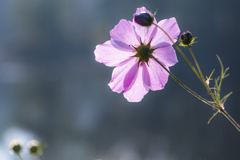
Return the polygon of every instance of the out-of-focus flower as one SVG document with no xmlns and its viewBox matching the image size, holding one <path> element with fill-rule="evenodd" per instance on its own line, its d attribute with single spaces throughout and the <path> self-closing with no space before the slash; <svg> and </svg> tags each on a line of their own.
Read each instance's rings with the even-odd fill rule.
<svg viewBox="0 0 240 160">
<path fill-rule="evenodd" d="M 12 140 L 9 145 L 9 146 L 11 150 L 10 152 L 13 154 L 19 154 L 22 149 L 21 145 L 20 145 L 19 141 L 15 140 Z"/>
<path fill-rule="evenodd" d="M 154 16 L 152 16 L 148 13 L 146 12 L 143 12 L 139 13 L 134 13 L 133 18 L 134 18 L 134 22 L 142 26 L 146 26 L 148 27 L 152 25 L 154 18 Z"/>
<path fill-rule="evenodd" d="M 153 59 L 148 55 L 151 54 L 155 57 L 169 70 L 169 67 L 174 65 L 178 62 L 175 51 L 172 46 L 173 44 L 165 34 L 154 25 L 147 27 L 142 26 L 132 21 L 133 22 L 122 19 L 110 32 L 111 40 L 107 41 L 101 45 L 97 45 L 94 52 L 96 61 L 97 61 L 111 67 L 115 67 L 112 74 L 112 78 L 108 85 L 114 91 L 120 93 L 124 90 L 124 97 L 131 102 L 139 102 L 148 93 L 149 89 L 154 91 L 163 89 L 168 80 L 169 74 Z M 175 18 L 171 18 L 160 21 L 158 25 L 164 29 L 176 43 L 177 38 L 180 33 L 180 30 L 176 21 Z M 144 12 L 153 15 L 144 7 L 138 8 L 135 14 L 143 13 Z M 157 23 L 155 17 L 152 22 Z"/>
<path fill-rule="evenodd" d="M 35 155 L 38 156 L 42 155 L 43 152 L 41 144 L 36 140 L 32 140 L 28 142 L 29 151 L 31 155 Z"/>
<path fill-rule="evenodd" d="M 179 40 L 177 40 L 181 43 L 178 45 L 186 47 L 187 46 L 192 45 L 192 44 L 197 42 L 193 41 L 198 37 L 192 37 L 192 36 L 191 32 L 187 31 L 186 31 L 182 33 Z"/>
</svg>

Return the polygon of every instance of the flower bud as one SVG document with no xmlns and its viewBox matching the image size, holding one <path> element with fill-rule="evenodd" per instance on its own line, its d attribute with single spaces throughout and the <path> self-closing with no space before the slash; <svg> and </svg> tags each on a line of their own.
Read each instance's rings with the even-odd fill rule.
<svg viewBox="0 0 240 160">
<path fill-rule="evenodd" d="M 148 13 L 144 12 L 141 13 L 135 13 L 134 16 L 134 22 L 142 26 L 148 26 L 148 27 L 152 25 L 154 19 L 155 18 Z"/>
<path fill-rule="evenodd" d="M 194 41 L 196 37 L 192 37 L 192 36 L 191 32 L 187 31 L 186 31 L 182 33 L 179 40 L 180 44 L 178 45 L 183 46 L 188 46 L 194 43 L 197 43 L 195 42 Z"/>
<path fill-rule="evenodd" d="M 11 153 L 15 154 L 19 154 L 22 149 L 22 148 L 20 144 L 17 140 L 12 140 L 9 145 L 10 149 L 11 149 Z"/>
<path fill-rule="evenodd" d="M 30 154 L 35 155 L 40 155 L 38 156 L 42 155 L 42 151 L 43 153 L 42 148 L 42 147 L 40 143 L 36 140 L 32 140 L 28 142 L 28 145 Z"/>
<path fill-rule="evenodd" d="M 192 35 L 191 32 L 187 31 L 186 31 L 184 32 L 183 32 L 181 36 L 180 37 L 180 38 L 184 44 L 190 44 L 192 39 Z"/>
</svg>

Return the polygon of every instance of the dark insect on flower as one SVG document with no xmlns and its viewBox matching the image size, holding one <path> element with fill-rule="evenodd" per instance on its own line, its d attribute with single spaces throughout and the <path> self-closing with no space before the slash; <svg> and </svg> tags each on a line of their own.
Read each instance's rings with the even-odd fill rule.
<svg viewBox="0 0 240 160">
<path fill-rule="evenodd" d="M 144 12 L 141 13 L 138 13 L 134 14 L 134 22 L 142 26 L 146 26 L 148 27 L 152 25 L 154 19 L 155 18 L 148 13 Z"/>
</svg>

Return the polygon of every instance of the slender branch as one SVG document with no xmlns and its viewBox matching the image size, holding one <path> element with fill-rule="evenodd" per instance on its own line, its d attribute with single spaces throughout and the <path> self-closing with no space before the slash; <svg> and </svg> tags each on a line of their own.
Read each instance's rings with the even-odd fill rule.
<svg viewBox="0 0 240 160">
<path fill-rule="evenodd" d="M 154 59 L 157 63 L 163 67 L 163 69 L 167 71 L 172 78 L 181 86 L 190 93 L 197 98 L 203 102 L 211 106 L 212 106 L 212 107 L 217 109 L 217 106 L 214 104 L 205 99 L 199 95 L 195 93 L 195 92 L 190 89 L 185 85 L 176 77 L 160 62 L 155 58 L 152 54 L 148 53 L 150 57 Z"/>
<path fill-rule="evenodd" d="M 188 45 L 189 50 L 193 58 L 199 73 L 201 77 L 201 79 L 205 81 L 205 79 L 200 68 L 196 58 L 190 46 Z"/>
<path fill-rule="evenodd" d="M 17 154 L 20 160 L 23 160 L 20 155 L 19 153 Z"/>
<path fill-rule="evenodd" d="M 220 107 L 219 102 L 216 98 L 207 84 L 200 68 L 196 58 L 190 46 L 188 45 L 189 50 L 192 56 L 197 67 L 199 73 L 201 77 L 201 81 L 207 90 L 208 92 L 216 103 L 218 107 Z"/>
<path fill-rule="evenodd" d="M 220 110 L 220 114 L 221 113 L 234 125 L 236 129 L 240 132 L 240 125 L 225 111 L 227 110 Z"/>
<path fill-rule="evenodd" d="M 171 41 L 175 47 L 186 61 L 189 65 L 200 80 L 204 85 L 205 87 L 208 91 L 215 102 L 216 104 L 210 102 L 200 96 L 191 90 L 186 86 L 179 80 L 166 68 L 153 56 L 150 54 L 149 56 L 151 57 L 165 69 L 175 81 L 179 83 L 182 87 L 194 96 L 203 102 L 217 109 L 233 124 L 238 131 L 240 131 L 240 127 L 238 123 L 222 108 L 214 95 L 211 90 L 208 86 L 205 81 L 205 79 L 201 71 L 197 61 L 191 49 L 189 48 L 195 62 L 198 69 L 198 71 L 195 68 L 188 59 L 178 46 L 177 46 L 173 40 L 164 29 L 157 25 L 158 24 L 153 23 L 153 25 L 154 25 L 164 32 L 168 37 Z M 198 72 L 199 71 L 199 74 Z"/>
</svg>

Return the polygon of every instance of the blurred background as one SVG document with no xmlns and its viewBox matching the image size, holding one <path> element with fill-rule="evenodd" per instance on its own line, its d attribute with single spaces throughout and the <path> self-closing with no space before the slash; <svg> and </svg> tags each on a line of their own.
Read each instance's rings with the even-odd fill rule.
<svg viewBox="0 0 240 160">
<path fill-rule="evenodd" d="M 10 154 L 8 145 L 12 139 L 19 139 L 25 148 L 27 140 L 36 139 L 48 145 L 43 154 L 43 160 L 161 160 L 240 160 L 240 134 L 224 116 L 219 114 L 208 124 L 206 124 L 215 111 L 210 107 L 195 98 L 184 90 L 170 77 L 165 89 L 160 91 L 150 91 L 140 103 L 129 103 L 122 95 L 111 91 L 107 84 L 110 80 L 113 68 L 108 67 L 95 61 L 94 51 L 97 44 L 101 44 L 110 39 L 109 31 L 122 19 L 132 20 L 132 16 L 138 7 L 144 6 L 153 12 L 158 9 L 156 17 L 157 21 L 175 16 L 182 32 L 189 29 L 199 42 L 192 47 L 205 76 L 209 76 L 214 68 L 213 79 L 220 75 L 220 67 L 216 54 L 220 56 L 225 67 L 230 67 L 230 76 L 223 81 L 222 96 L 232 91 L 233 93 L 225 104 L 225 108 L 236 121 L 240 124 L 240 87 L 239 60 L 240 14 L 238 1 L 230 0 L 204 0 L 200 1 L 184 0 L 69 0 L 0 0 L 0 154 L 1 160 L 18 160 L 17 156 Z M 190 88 L 209 100 L 211 98 L 182 57 L 177 53 L 179 62 L 175 66 L 170 68 L 177 77 Z M 22 158 L 27 160 L 33 159 L 24 148 Z M 192 60 L 187 48 L 183 49 L 184 53 Z"/>
</svg>

